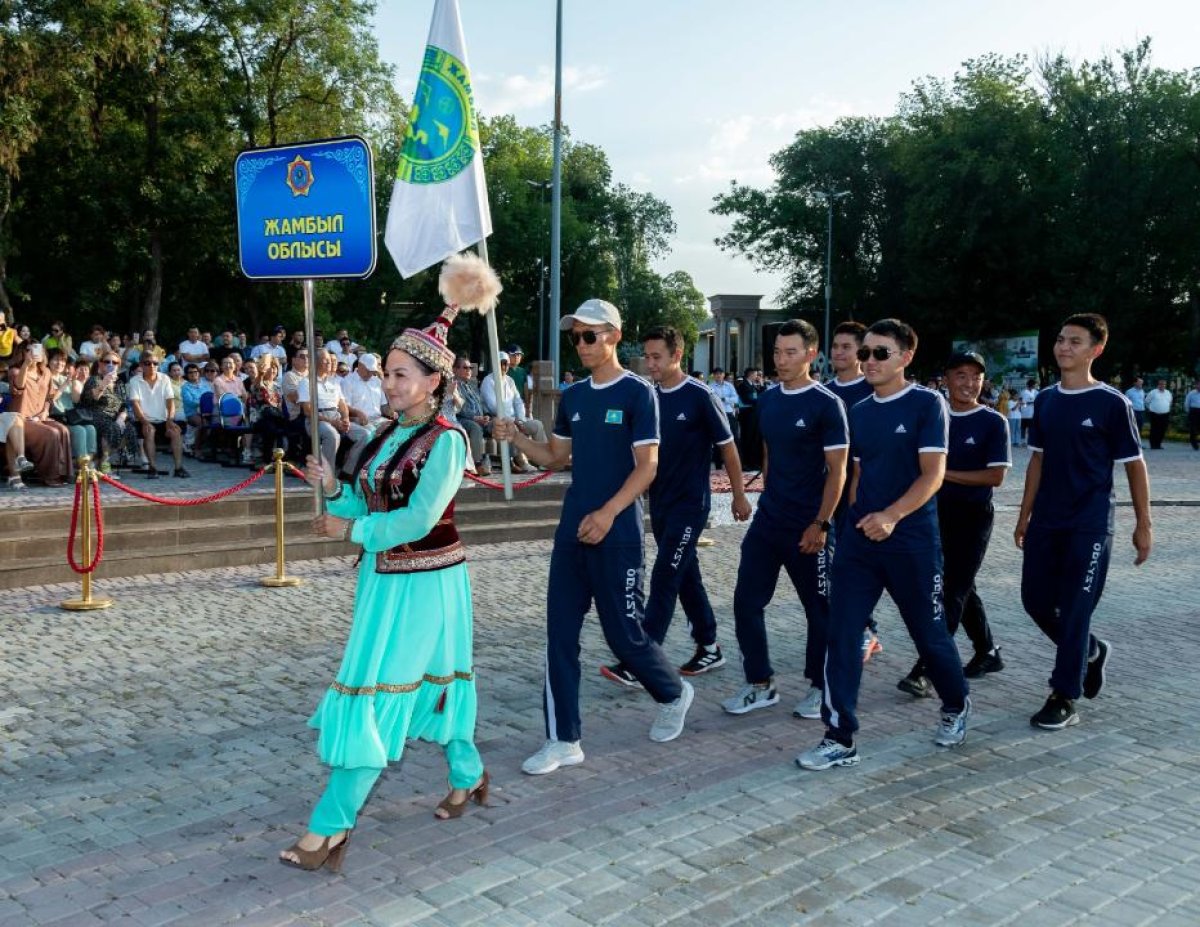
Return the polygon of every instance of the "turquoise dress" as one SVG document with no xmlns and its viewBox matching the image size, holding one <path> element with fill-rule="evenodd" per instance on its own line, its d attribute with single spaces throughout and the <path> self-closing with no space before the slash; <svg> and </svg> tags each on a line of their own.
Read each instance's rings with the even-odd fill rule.
<svg viewBox="0 0 1200 927">
<path fill-rule="evenodd" d="M 360 482 L 342 485 L 342 495 L 328 503 L 329 514 L 354 520 L 351 539 L 363 547 L 350 632 L 339 673 L 308 723 L 319 731 L 318 752 L 322 761 L 336 769 L 381 769 L 402 756 L 407 738 L 416 738 L 444 745 L 451 765 L 451 782 L 474 783 L 483 769 L 473 744 L 477 705 L 472 655 L 472 602 L 466 562 L 422 572 L 378 573 L 376 554 L 424 539 L 438 524 L 460 485 L 466 458 L 466 441 L 460 432 L 446 430 L 437 437 L 420 467 L 419 478 L 404 508 L 371 513 Z M 378 474 L 417 429 L 397 427 L 370 461 L 369 473 Z"/>
</svg>

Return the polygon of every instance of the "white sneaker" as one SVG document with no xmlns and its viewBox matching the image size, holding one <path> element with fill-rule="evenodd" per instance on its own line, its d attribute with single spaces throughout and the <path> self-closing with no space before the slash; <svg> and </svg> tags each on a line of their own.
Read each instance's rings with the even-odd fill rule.
<svg viewBox="0 0 1200 927">
<path fill-rule="evenodd" d="M 722 707 L 728 714 L 743 714 L 754 710 L 768 707 L 778 703 L 780 697 L 773 681 L 765 686 L 748 683 L 742 686 L 735 695 L 721 702 Z"/>
<path fill-rule="evenodd" d="M 972 708 L 971 700 L 967 696 L 962 712 L 941 714 L 934 741 L 938 746 L 951 747 L 961 745 L 965 740 L 968 719 Z"/>
<path fill-rule="evenodd" d="M 527 759 L 522 765 L 522 772 L 531 775 L 541 775 L 550 773 L 563 766 L 571 766 L 581 764 L 585 758 L 579 741 L 569 742 L 548 740 L 539 751 Z"/>
<path fill-rule="evenodd" d="M 794 717 L 805 719 L 820 719 L 823 700 L 823 690 L 811 686 L 804 699 L 797 704 L 793 712 Z"/>
<path fill-rule="evenodd" d="M 649 736 L 652 741 L 662 743 L 674 740 L 682 733 L 687 713 L 694 700 L 694 688 L 687 680 L 681 680 L 681 695 L 674 701 L 659 705 L 659 715 L 650 728 Z"/>
</svg>

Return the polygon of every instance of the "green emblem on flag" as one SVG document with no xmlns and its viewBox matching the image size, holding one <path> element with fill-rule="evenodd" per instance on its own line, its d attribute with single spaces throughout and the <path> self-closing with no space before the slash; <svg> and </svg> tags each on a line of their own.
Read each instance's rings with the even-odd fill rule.
<svg viewBox="0 0 1200 927">
<path fill-rule="evenodd" d="M 605 419 L 605 423 L 612 424 L 619 424 L 623 423 L 623 410 L 615 409 L 610 409 L 606 411 Z"/>
<path fill-rule="evenodd" d="M 479 148 L 478 126 L 474 110 L 469 74 L 465 65 L 452 55 L 430 44 L 426 50 L 418 85 L 410 112 L 407 132 L 401 151 L 397 175 L 399 180 L 415 184 L 441 183 L 452 179 L 468 167 Z"/>
</svg>

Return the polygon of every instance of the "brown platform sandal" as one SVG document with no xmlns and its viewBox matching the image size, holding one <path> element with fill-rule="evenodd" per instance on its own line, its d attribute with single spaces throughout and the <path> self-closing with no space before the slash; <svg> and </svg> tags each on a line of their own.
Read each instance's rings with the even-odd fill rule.
<svg viewBox="0 0 1200 927">
<path fill-rule="evenodd" d="M 321 846 L 314 850 L 305 850 L 299 846 L 299 841 L 284 852 L 294 853 L 299 858 L 299 862 L 280 857 L 280 862 L 285 865 L 309 871 L 314 871 L 324 867 L 328 868 L 332 873 L 340 873 L 346 849 L 351 833 L 348 829 L 339 843 L 331 847 L 329 843 L 332 837 L 326 837 Z"/>
<path fill-rule="evenodd" d="M 462 816 L 468 804 L 472 801 L 481 806 L 485 806 L 487 802 L 490 779 L 486 769 L 477 784 L 469 790 L 466 797 L 460 803 L 452 803 L 449 794 L 439 803 L 434 815 L 439 820 L 449 820 L 456 819 Z M 437 813 L 437 811 L 444 812 L 444 816 Z"/>
</svg>

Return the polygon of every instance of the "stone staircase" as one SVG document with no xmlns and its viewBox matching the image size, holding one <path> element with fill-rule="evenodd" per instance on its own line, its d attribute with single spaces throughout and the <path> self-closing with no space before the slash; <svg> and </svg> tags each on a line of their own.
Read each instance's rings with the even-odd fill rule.
<svg viewBox="0 0 1200 927">
<path fill-rule="evenodd" d="M 139 502 L 103 504 L 105 544 L 102 561 L 93 576 L 94 580 L 162 572 L 275 563 L 274 497 L 269 494 L 242 495 L 195 507 L 178 507 Z M 567 479 L 557 476 L 517 492 L 512 503 L 505 503 L 501 493 L 466 484 L 456 496 L 456 522 L 465 545 L 507 540 L 552 538 L 560 512 Z M 0 590 L 77 580 L 65 557 L 72 509 L 68 506 L 8 511 L 0 521 Z M 358 551 L 354 545 L 312 537 L 309 527 L 313 511 L 312 496 L 305 490 L 290 489 L 285 495 L 285 532 L 287 561 L 347 555 Z"/>
</svg>

